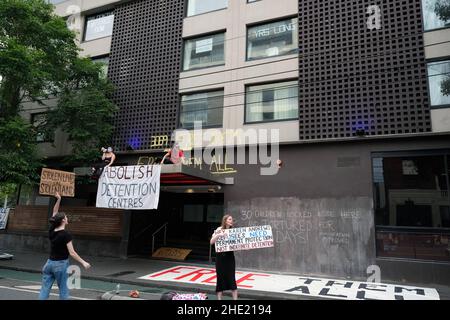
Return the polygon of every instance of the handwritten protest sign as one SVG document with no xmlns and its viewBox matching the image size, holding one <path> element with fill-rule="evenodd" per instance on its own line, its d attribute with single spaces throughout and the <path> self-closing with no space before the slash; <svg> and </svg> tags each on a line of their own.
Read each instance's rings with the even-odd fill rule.
<svg viewBox="0 0 450 320">
<path fill-rule="evenodd" d="M 43 168 L 41 174 L 41 179 L 40 183 L 39 192 L 42 195 L 55 195 L 56 192 L 59 192 L 61 196 L 71 197 L 75 197 L 75 173 L 71 172 L 60 171 L 51 169 Z"/>
<path fill-rule="evenodd" d="M 239 228 L 233 228 L 225 230 L 225 236 L 218 239 L 215 244 L 215 248 L 216 252 L 222 252 L 244 250 L 248 250 L 261 248 L 274 247 L 272 230 L 270 225 L 265 225 L 263 226 L 259 226 Z"/>
<path fill-rule="evenodd" d="M 98 186 L 96 206 L 104 208 L 129 209 L 143 210 L 146 209 L 157 209 L 159 200 L 160 186 L 160 181 L 161 165 L 141 165 L 139 166 L 128 166 L 106 167 L 103 172 L 99 180 Z"/>
<path fill-rule="evenodd" d="M 0 208 L 0 230 L 6 229 L 6 227 L 8 219 L 9 211 L 11 209 L 7 208 Z"/>
</svg>

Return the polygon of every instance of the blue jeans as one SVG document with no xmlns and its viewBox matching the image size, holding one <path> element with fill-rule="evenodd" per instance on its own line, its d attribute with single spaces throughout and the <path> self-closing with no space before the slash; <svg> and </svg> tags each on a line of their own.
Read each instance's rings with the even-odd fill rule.
<svg viewBox="0 0 450 320">
<path fill-rule="evenodd" d="M 59 290 L 59 294 L 60 300 L 69 300 L 69 289 L 67 283 L 68 278 L 68 274 L 67 270 L 69 266 L 69 259 L 64 260 L 56 261 L 48 259 L 46 263 L 43 268 L 43 276 L 41 290 L 39 296 L 39 300 L 47 300 L 49 297 L 51 289 L 55 280 L 56 280 Z"/>
</svg>

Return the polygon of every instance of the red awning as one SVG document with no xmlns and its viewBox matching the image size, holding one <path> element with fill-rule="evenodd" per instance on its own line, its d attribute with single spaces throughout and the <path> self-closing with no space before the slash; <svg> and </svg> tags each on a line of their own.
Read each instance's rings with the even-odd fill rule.
<svg viewBox="0 0 450 320">
<path fill-rule="evenodd" d="M 188 175 L 183 173 L 162 173 L 160 179 L 161 186 L 162 185 L 213 185 L 217 184 L 217 183 L 197 177 Z"/>
</svg>

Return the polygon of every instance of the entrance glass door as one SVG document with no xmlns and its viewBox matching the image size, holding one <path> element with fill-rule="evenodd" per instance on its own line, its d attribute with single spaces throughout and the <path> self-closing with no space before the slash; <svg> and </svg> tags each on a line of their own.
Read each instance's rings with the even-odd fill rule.
<svg viewBox="0 0 450 320">
<path fill-rule="evenodd" d="M 178 193 L 172 195 L 173 198 L 170 202 L 169 233 L 169 238 L 178 241 L 208 243 L 214 229 L 220 225 L 221 219 L 224 213 L 223 198 L 223 194 L 217 193 L 211 194 L 207 193 L 189 194 Z"/>
</svg>

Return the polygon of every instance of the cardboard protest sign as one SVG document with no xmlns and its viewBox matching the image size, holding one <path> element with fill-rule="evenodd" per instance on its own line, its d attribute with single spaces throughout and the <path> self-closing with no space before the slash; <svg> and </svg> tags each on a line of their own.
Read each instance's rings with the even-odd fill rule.
<svg viewBox="0 0 450 320">
<path fill-rule="evenodd" d="M 131 209 L 141 210 L 152 209 L 157 209 L 159 200 L 160 186 L 160 181 L 161 165 L 140 165 L 138 166 L 113 166 L 105 168 L 99 180 L 98 186 L 96 207 L 104 208 Z"/>
<path fill-rule="evenodd" d="M 43 167 L 41 174 L 41 178 L 39 190 L 39 194 L 44 195 L 54 195 L 57 191 L 61 196 L 70 197 L 75 197 L 75 173 L 49 169 Z"/>
<path fill-rule="evenodd" d="M 8 221 L 9 211 L 11 209 L 7 208 L 0 208 L 0 230 L 2 230 L 6 229 L 7 221 Z"/>
<path fill-rule="evenodd" d="M 272 230 L 270 225 L 266 225 L 260 226 L 238 228 L 225 229 L 225 236 L 218 239 L 215 244 L 215 249 L 217 253 L 222 252 L 244 250 L 248 250 L 262 248 L 273 247 L 274 245 Z"/>
<path fill-rule="evenodd" d="M 163 247 L 154 252 L 152 256 L 154 258 L 163 258 L 175 260 L 185 260 L 186 258 L 192 250 L 188 249 L 173 248 Z"/>
</svg>

